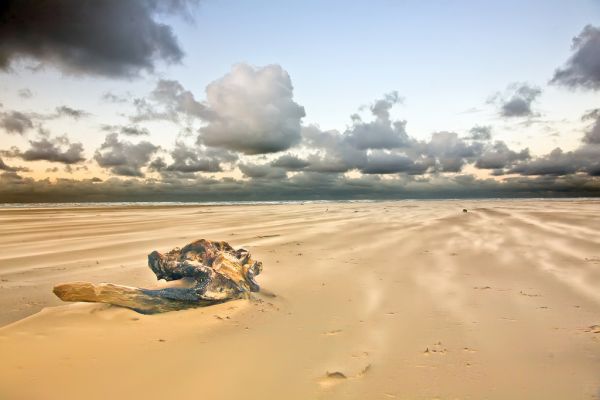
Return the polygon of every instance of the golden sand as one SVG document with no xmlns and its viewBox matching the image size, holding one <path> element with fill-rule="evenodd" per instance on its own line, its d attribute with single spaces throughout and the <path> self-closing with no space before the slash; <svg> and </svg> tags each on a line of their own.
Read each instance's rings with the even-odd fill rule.
<svg viewBox="0 0 600 400">
<path fill-rule="evenodd" d="M 376 203 L 187 207 L 141 207 L 17 210 L 0 209 L 0 325 L 0 399 L 162 399 L 166 398 L 237 399 L 598 399 L 600 387 L 600 327 L 600 281 L 600 201 L 412 201 Z M 54 297 L 51 290 L 55 283 L 86 280 L 149 287 L 158 285 L 146 264 L 146 255 L 153 250 L 164 251 L 200 238 L 224 240 L 236 247 L 246 247 L 265 267 L 257 280 L 265 291 L 253 300 L 239 300 L 211 307 L 145 316 L 126 309 L 99 304 L 64 304 Z"/>
</svg>

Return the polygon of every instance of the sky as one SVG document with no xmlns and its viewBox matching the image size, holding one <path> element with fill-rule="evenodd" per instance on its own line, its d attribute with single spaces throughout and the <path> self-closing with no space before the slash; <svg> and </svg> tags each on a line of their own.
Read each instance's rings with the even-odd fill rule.
<svg viewBox="0 0 600 400">
<path fill-rule="evenodd" d="M 106 0 L 4 0 L 0 5 L 0 202 L 289 200 L 490 197 L 584 197 L 600 196 L 600 0 L 557 1 L 360 1 Z"/>
</svg>

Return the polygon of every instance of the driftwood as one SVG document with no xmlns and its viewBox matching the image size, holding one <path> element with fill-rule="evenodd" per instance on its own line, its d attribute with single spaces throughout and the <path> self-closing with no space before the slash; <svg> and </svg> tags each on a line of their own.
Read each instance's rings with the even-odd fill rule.
<svg viewBox="0 0 600 400">
<path fill-rule="evenodd" d="M 249 293 L 259 291 L 259 287 L 253 278 L 262 271 L 262 263 L 252 259 L 249 252 L 244 249 L 235 250 L 226 242 L 211 241 L 202 239 L 187 245 L 181 249 L 176 248 L 165 254 L 154 251 L 148 255 L 148 265 L 159 279 L 170 281 L 185 279 L 192 282 L 191 287 L 178 287 L 159 289 L 146 289 L 105 283 L 95 284 L 84 282 L 76 282 L 61 284 L 54 287 L 54 292 L 62 301 L 101 302 L 126 307 L 142 313 L 148 314 L 182 309 L 219 303 L 233 299 L 247 297 Z"/>
</svg>

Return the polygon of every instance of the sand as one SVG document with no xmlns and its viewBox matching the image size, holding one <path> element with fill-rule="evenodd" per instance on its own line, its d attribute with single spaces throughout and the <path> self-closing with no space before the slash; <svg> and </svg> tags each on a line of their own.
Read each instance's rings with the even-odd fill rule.
<svg viewBox="0 0 600 400">
<path fill-rule="evenodd" d="M 565 201 L 509 200 L 503 201 L 412 201 L 369 203 L 187 207 L 144 207 L 0 210 L 0 369 L 0 399 L 160 399 L 165 398 L 240 399 L 588 399 L 600 396 L 600 325 L 600 294 L 600 201 Z M 257 280 L 266 291 L 252 300 L 238 300 L 215 306 L 155 315 L 141 315 L 131 310 L 99 304 L 61 303 L 50 291 L 55 283 L 78 280 L 156 287 L 157 282 L 146 264 L 146 254 L 155 249 L 164 251 L 199 238 L 226 240 L 236 247 L 245 246 L 265 267 Z"/>
</svg>

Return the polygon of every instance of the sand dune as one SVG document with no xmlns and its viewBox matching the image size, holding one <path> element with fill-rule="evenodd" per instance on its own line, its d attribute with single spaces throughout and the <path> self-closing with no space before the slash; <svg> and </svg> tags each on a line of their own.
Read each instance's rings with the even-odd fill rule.
<svg viewBox="0 0 600 400">
<path fill-rule="evenodd" d="M 600 201 L 501 201 L 406 201 L 402 202 L 248 206 L 82 208 L 78 209 L 0 210 L 0 325 L 0 399 L 50 399 L 161 398 L 181 396 L 208 399 L 456 399 L 581 399 L 600 398 Z M 250 250 L 265 266 L 257 280 L 265 290 L 252 301 L 240 300 L 210 307 L 147 316 L 126 309 L 97 304 L 67 304 L 55 299 L 50 288 L 58 282 L 82 280 L 154 287 L 158 284 L 146 264 L 146 255 L 154 249 L 164 251 L 199 238 L 220 239 Z"/>
</svg>

